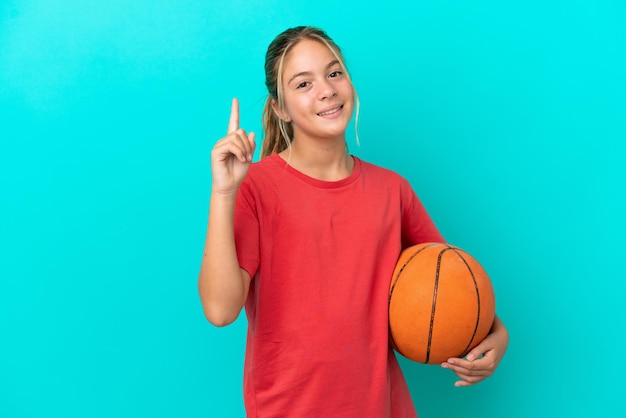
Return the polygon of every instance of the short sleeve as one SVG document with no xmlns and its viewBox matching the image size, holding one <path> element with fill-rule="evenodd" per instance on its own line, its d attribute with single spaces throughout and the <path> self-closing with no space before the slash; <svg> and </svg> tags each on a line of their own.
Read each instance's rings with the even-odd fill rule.
<svg viewBox="0 0 626 418">
<path fill-rule="evenodd" d="M 445 240 L 439 231 L 425 208 L 408 182 L 403 179 L 402 188 L 402 244 L 403 248 L 427 242 L 440 242 L 444 244 Z"/>
<path fill-rule="evenodd" d="M 236 201 L 234 219 L 234 224 L 235 240 L 237 255 L 240 267 L 247 271 L 250 277 L 254 277 L 259 266 L 259 234 L 260 228 L 257 207 L 257 202 L 253 187 L 248 183 L 244 181 L 239 190 Z"/>
</svg>

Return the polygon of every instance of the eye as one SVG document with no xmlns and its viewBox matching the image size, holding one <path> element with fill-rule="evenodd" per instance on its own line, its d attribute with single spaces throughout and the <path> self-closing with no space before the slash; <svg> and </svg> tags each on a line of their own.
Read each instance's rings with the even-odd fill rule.
<svg viewBox="0 0 626 418">
<path fill-rule="evenodd" d="M 329 75 L 330 78 L 335 78 L 340 76 L 344 73 L 342 71 L 338 70 L 331 72 Z"/>
<path fill-rule="evenodd" d="M 296 86 L 296 89 L 300 89 L 305 88 L 310 84 L 308 81 L 304 81 L 300 83 Z"/>
</svg>

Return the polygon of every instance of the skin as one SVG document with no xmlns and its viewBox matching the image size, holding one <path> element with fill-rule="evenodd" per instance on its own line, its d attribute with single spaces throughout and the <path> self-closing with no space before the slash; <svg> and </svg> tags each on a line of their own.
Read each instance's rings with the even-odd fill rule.
<svg viewBox="0 0 626 418">
<path fill-rule="evenodd" d="M 249 168 L 255 148 L 254 133 L 247 133 L 239 127 L 239 103 L 235 98 L 232 103 L 231 113 L 226 136 L 217 142 L 211 154 L 212 170 L 212 188 L 209 219 L 204 252 L 198 283 L 200 296 L 206 318 L 215 326 L 225 326 L 236 320 L 246 300 L 251 279 L 248 273 L 239 267 L 234 238 L 234 211 L 237 191 Z"/>
<path fill-rule="evenodd" d="M 312 40 L 302 40 L 292 48 L 285 58 L 282 79 L 285 105 L 282 109 L 275 100 L 271 103 L 277 116 L 292 124 L 294 133 L 291 147 L 278 154 L 297 170 L 319 180 L 334 181 L 350 176 L 355 163 L 345 149 L 345 132 L 354 110 L 354 91 L 351 82 L 330 50 L 320 42 Z M 234 239 L 234 210 L 237 191 L 248 171 L 256 145 L 254 133 L 248 133 L 239 127 L 239 102 L 233 98 L 227 134 L 217 142 L 211 154 L 212 174 L 212 189 L 209 220 L 204 253 L 199 279 L 199 291 L 205 315 L 210 322 L 218 326 L 224 326 L 236 320 L 243 307 L 248 294 L 251 279 L 248 273 L 239 266 Z M 508 333 L 503 323 L 496 317 L 491 333 L 464 358 L 450 358 L 440 366 L 453 371 L 460 379 L 454 386 L 470 386 L 485 379 L 494 373 L 508 346 Z"/>
<path fill-rule="evenodd" d="M 441 367 L 452 370 L 461 380 L 455 381 L 455 386 L 460 387 L 470 386 L 480 382 L 493 374 L 498 366 L 507 349 L 509 338 L 508 332 L 504 325 L 498 317 L 496 317 L 490 334 L 479 344 L 466 355 L 465 359 L 459 358 L 451 358 L 441 364 Z"/>
<path fill-rule="evenodd" d="M 281 109 L 274 100 L 273 108 L 278 117 L 291 123 L 294 133 L 291 147 L 280 154 L 290 165 L 312 177 L 323 180 L 332 181 L 347 177 L 351 173 L 354 163 L 345 148 L 345 131 L 352 117 L 354 106 L 354 90 L 350 80 L 341 65 L 329 49 L 322 43 L 312 40 L 302 40 L 291 49 L 285 58 L 282 80 L 285 107 Z"/>
</svg>

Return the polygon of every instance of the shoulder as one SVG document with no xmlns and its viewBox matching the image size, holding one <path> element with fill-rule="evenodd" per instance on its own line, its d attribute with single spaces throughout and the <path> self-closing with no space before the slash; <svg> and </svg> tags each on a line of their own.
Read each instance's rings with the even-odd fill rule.
<svg viewBox="0 0 626 418">
<path fill-rule="evenodd" d="M 276 159 L 274 154 L 264 158 L 256 162 L 251 163 L 247 174 L 242 183 L 250 185 L 253 184 L 262 183 L 275 176 L 282 171 L 279 163 Z"/>
<path fill-rule="evenodd" d="M 281 164 L 281 160 L 274 154 L 251 164 L 245 177 L 239 189 L 239 195 L 246 196 L 247 199 L 256 200 L 262 198 L 260 197 L 279 193 L 280 183 L 281 183 L 280 176 L 284 177 L 285 171 Z"/>
<path fill-rule="evenodd" d="M 377 179 L 387 185 L 397 185 L 403 187 L 411 187 L 407 179 L 398 173 L 392 170 L 360 159 L 356 157 L 353 157 L 361 164 L 362 175 L 366 178 Z"/>
<path fill-rule="evenodd" d="M 275 168 L 278 168 L 279 164 L 276 160 L 276 153 L 266 157 L 258 161 L 251 163 L 249 170 L 249 174 L 261 173 L 266 172 Z"/>
</svg>

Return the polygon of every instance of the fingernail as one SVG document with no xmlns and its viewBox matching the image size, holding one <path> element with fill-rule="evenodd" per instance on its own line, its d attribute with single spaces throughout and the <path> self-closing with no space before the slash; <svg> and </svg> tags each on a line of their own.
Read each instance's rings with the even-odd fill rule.
<svg viewBox="0 0 626 418">
<path fill-rule="evenodd" d="M 449 366 L 447 363 L 443 363 L 442 362 L 441 367 L 446 369 L 450 367 Z"/>
<path fill-rule="evenodd" d="M 466 357 L 467 360 L 469 361 L 473 361 L 475 359 L 474 355 L 470 354 L 469 353 Z"/>
</svg>

